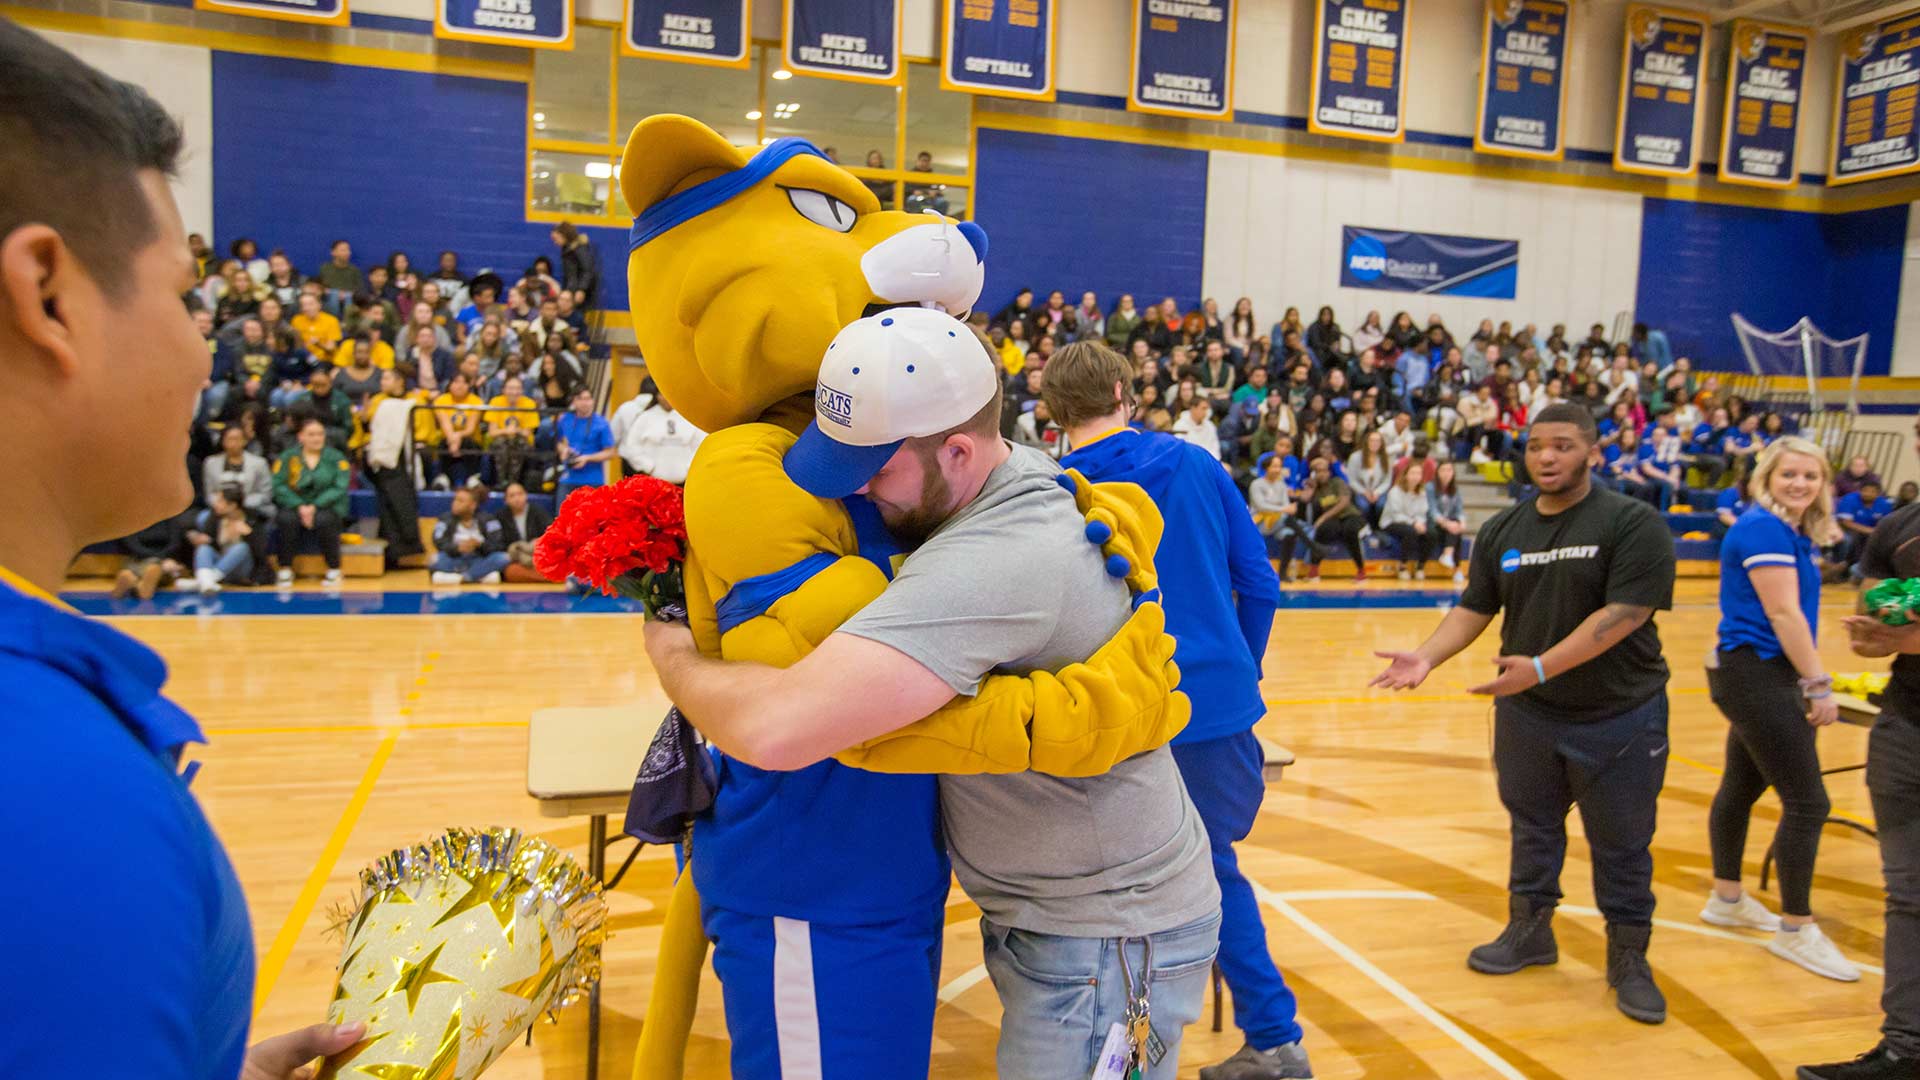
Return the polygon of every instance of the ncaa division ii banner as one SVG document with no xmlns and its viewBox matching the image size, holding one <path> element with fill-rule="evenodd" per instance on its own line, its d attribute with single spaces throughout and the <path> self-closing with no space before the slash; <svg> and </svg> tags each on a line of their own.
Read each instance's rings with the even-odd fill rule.
<svg viewBox="0 0 1920 1080">
<path fill-rule="evenodd" d="M 1621 171 L 1660 176 L 1692 176 L 1698 163 L 1698 115 L 1706 61 L 1708 22 L 1701 14 L 1633 4 L 1627 10 L 1614 167 Z"/>
<path fill-rule="evenodd" d="M 734 68 L 747 68 L 750 63 L 750 0 L 626 0 L 621 43 L 623 55 L 682 61 Z"/>
<path fill-rule="evenodd" d="M 1567 44 L 1570 32 L 1571 0 L 1485 0 L 1485 10 L 1479 110 L 1475 134 L 1476 151 L 1549 160 L 1563 160 Z"/>
<path fill-rule="evenodd" d="M 1232 114 L 1235 0 L 1134 0 L 1132 69 L 1127 106 L 1129 111 L 1228 120 Z"/>
<path fill-rule="evenodd" d="M 1718 178 L 1724 182 L 1784 188 L 1798 184 L 1796 147 L 1809 37 L 1803 32 L 1739 19 L 1732 28 L 1722 140 L 1719 155 Z"/>
<path fill-rule="evenodd" d="M 347 0 L 194 0 L 193 7 L 198 10 L 333 26 L 347 26 L 349 22 Z"/>
<path fill-rule="evenodd" d="M 1343 226 L 1340 286 L 1346 287 L 1421 294 L 1506 299 L 1515 298 L 1519 249 L 1518 241 L 1477 238 Z"/>
<path fill-rule="evenodd" d="M 898 86 L 905 82 L 901 54 L 901 0 L 785 0 L 783 55 L 786 66 L 799 74 Z"/>
<path fill-rule="evenodd" d="M 573 47 L 573 0 L 437 0 L 434 36 L 440 38 L 530 48 L 569 49 Z"/>
<path fill-rule="evenodd" d="M 1842 36 L 1828 183 L 1841 184 L 1920 171 L 1920 142 L 1915 133 L 1916 95 L 1920 95 L 1920 12 L 1914 12 L 1872 26 L 1855 29 Z"/>
<path fill-rule="evenodd" d="M 941 84 L 943 89 L 1048 101 L 1055 99 L 1054 48 L 1057 19 L 1054 0 L 948 0 L 943 33 Z"/>
<path fill-rule="evenodd" d="M 1316 18 L 1308 123 L 1310 132 L 1378 141 L 1402 141 L 1405 135 L 1406 35 L 1410 0 L 1315 0 Z"/>
</svg>

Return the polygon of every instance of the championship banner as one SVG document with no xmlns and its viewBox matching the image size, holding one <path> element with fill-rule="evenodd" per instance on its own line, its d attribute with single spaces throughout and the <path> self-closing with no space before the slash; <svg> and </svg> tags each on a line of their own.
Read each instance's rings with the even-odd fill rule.
<svg viewBox="0 0 1920 1080">
<path fill-rule="evenodd" d="M 1233 68 L 1235 57 L 1234 27 L 1235 0 L 1134 0 L 1132 36 L 1133 54 L 1127 110 L 1147 113 L 1223 120 L 1231 118 Z"/>
<path fill-rule="evenodd" d="M 1916 95 L 1920 93 L 1920 10 L 1871 26 L 1852 30 L 1841 36 L 1834 118 L 1834 134 L 1829 163 L 1829 184 L 1835 185 L 1920 172 L 1920 139 L 1915 130 Z"/>
<path fill-rule="evenodd" d="M 1312 133 L 1398 143 L 1405 138 L 1406 36 L 1410 0 L 1315 0 L 1316 18 L 1308 127 Z"/>
<path fill-rule="evenodd" d="M 1697 172 L 1699 107 L 1707 56 L 1707 20 L 1700 15 L 1632 3 L 1627 9 L 1614 167 L 1620 171 L 1659 176 L 1691 176 Z"/>
<path fill-rule="evenodd" d="M 626 0 L 621 41 L 622 55 L 687 62 L 741 69 L 750 66 L 750 0 Z"/>
<path fill-rule="evenodd" d="M 1796 146 L 1810 36 L 1803 32 L 1739 19 L 1732 27 L 1722 138 L 1719 153 L 1718 178 L 1724 182 L 1778 188 L 1794 187 L 1798 182 Z"/>
<path fill-rule="evenodd" d="M 1481 152 L 1556 161 L 1565 158 L 1564 121 L 1567 86 L 1566 64 L 1571 12 L 1571 0 L 1485 0 L 1479 106 L 1474 148 Z"/>
<path fill-rule="evenodd" d="M 947 0 L 943 32 L 941 83 L 942 89 L 1045 101 L 1055 100 L 1054 72 L 1057 13 L 1054 0 Z"/>
<path fill-rule="evenodd" d="M 345 27 L 349 24 L 348 0 L 194 0 L 193 7 L 197 10 L 314 24 Z"/>
<path fill-rule="evenodd" d="M 1411 293 L 1501 299 L 1515 299 L 1519 250 L 1518 241 L 1466 237 L 1343 226 L 1340 287 Z"/>
<path fill-rule="evenodd" d="M 447 39 L 530 48 L 569 50 L 573 47 L 573 0 L 437 0 L 434 37 Z"/>
<path fill-rule="evenodd" d="M 797 74 L 898 86 L 904 82 L 904 68 L 901 57 L 902 12 L 899 0 L 784 0 L 783 54 L 785 66 Z"/>
</svg>

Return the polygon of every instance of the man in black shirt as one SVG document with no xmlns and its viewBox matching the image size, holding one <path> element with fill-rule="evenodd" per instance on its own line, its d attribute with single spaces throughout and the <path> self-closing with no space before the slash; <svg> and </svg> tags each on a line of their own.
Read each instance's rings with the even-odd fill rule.
<svg viewBox="0 0 1920 1080">
<path fill-rule="evenodd" d="M 1498 939 L 1471 951 L 1468 966 L 1487 974 L 1506 974 L 1558 961 L 1551 924 L 1566 847 L 1565 815 L 1578 805 L 1591 851 L 1597 904 L 1607 919 L 1609 984 L 1623 1013 L 1644 1023 L 1663 1023 L 1667 1005 L 1645 961 L 1655 904 L 1650 847 L 1667 759 L 1668 676 L 1652 614 L 1671 607 L 1676 560 L 1670 531 L 1652 507 L 1591 483 L 1598 438 L 1586 409 L 1564 404 L 1544 408 L 1531 426 L 1525 457 L 1539 494 L 1496 515 L 1475 538 L 1468 584 L 1459 602 L 1429 639 L 1414 652 L 1381 652 L 1392 664 L 1371 685 L 1407 690 L 1477 639 L 1504 608 L 1498 676 L 1470 692 L 1496 697 L 1494 751 L 1499 793 L 1511 819 L 1510 921 Z"/>
<path fill-rule="evenodd" d="M 1870 733 L 1866 777 L 1876 819 L 1887 895 L 1884 964 L 1882 1042 L 1852 1062 L 1800 1067 L 1798 1080 L 1920 1080 L 1920 623 L 1891 627 L 1864 613 L 1844 620 L 1853 652 L 1864 657 L 1894 656 L 1889 684 L 1881 699 L 1881 712 Z M 1876 525 L 1859 564 L 1869 589 L 1880 580 L 1920 578 L 1920 503 L 1896 510 Z M 1915 444 L 1920 451 L 1920 429 L 1917 425 Z"/>
</svg>

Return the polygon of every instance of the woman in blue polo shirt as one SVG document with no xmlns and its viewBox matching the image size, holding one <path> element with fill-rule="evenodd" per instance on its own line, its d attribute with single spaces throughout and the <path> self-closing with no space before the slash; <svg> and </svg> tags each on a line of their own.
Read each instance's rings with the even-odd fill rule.
<svg viewBox="0 0 1920 1080">
<path fill-rule="evenodd" d="M 1816 729 L 1838 718 L 1831 683 L 1815 646 L 1821 585 L 1813 551 L 1834 533 L 1829 467 L 1822 449 L 1805 439 L 1784 436 L 1762 453 L 1750 484 L 1754 505 L 1738 518 L 1721 543 L 1719 641 L 1707 672 L 1712 700 L 1730 722 L 1724 774 L 1709 815 L 1715 887 L 1701 917 L 1710 924 L 1776 931 L 1768 951 L 1821 975 L 1841 981 L 1857 981 L 1859 972 L 1823 934 L 1811 916 L 1809 897 L 1820 833 L 1830 808 L 1816 749 Z M 1779 869 L 1782 916 L 1776 917 L 1743 891 L 1740 878 L 1752 805 L 1769 786 L 1777 790 L 1784 810 L 1773 842 Z"/>
</svg>

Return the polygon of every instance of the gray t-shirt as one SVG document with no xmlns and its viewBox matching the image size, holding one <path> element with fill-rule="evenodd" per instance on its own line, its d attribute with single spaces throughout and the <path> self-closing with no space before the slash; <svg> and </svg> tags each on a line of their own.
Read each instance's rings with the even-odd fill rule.
<svg viewBox="0 0 1920 1080">
<path fill-rule="evenodd" d="M 1139 936 L 1184 925 L 1210 913 L 1220 903 L 1206 833 L 1167 747 L 1130 758 L 1101 777 L 1066 779 L 1035 773 L 939 777 L 944 824 L 956 874 L 969 896 L 996 923 L 1034 932 L 1081 937 Z M 1105 572 L 1101 550 L 1089 542 L 1072 497 L 1056 483 L 1059 465 L 1031 448 L 1013 447 L 1011 458 L 992 472 L 980 493 L 905 561 L 892 585 L 839 630 L 888 645 L 920 662 L 961 694 L 975 694 L 985 674 L 1057 670 L 1090 656 L 1124 624 L 1130 612 L 1127 586 Z"/>
</svg>

